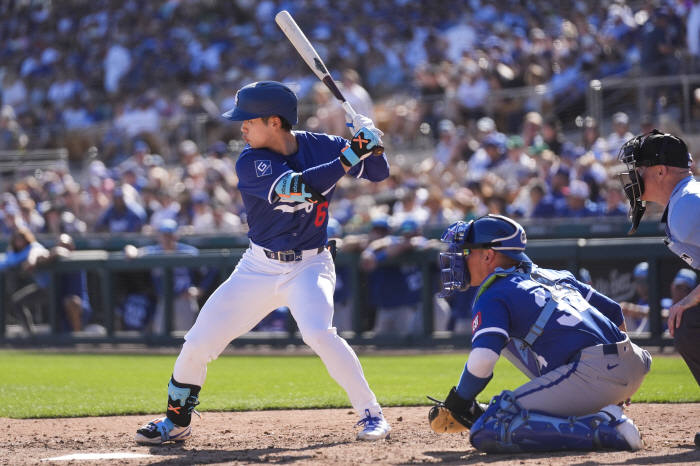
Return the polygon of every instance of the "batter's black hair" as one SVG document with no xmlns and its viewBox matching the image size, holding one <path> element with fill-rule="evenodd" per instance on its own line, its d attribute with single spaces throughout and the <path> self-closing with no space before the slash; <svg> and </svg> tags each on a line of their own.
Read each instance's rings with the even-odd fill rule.
<svg viewBox="0 0 700 466">
<path fill-rule="evenodd" d="M 278 115 L 273 115 L 279 118 L 281 123 L 281 129 L 288 132 L 291 132 L 293 127 L 289 121 L 283 117 Z M 264 116 L 266 117 L 261 117 L 261 119 L 265 124 L 274 116 Z"/>
</svg>

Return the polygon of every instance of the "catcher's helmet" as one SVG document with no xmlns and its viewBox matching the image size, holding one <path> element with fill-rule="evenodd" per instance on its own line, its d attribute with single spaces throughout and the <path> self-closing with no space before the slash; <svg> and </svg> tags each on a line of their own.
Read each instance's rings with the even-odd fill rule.
<svg viewBox="0 0 700 466">
<path fill-rule="evenodd" d="M 644 185 L 643 180 L 636 170 L 640 167 L 649 167 L 659 165 L 664 165 L 682 168 L 689 168 L 692 162 L 692 158 L 684 139 L 655 129 L 650 132 L 636 136 L 623 145 L 618 156 L 618 161 L 626 164 L 628 171 L 617 173 L 630 204 L 629 217 L 633 223 L 628 234 L 635 234 L 646 208 L 645 202 L 640 199 L 644 192 Z"/>
<path fill-rule="evenodd" d="M 522 226 L 513 220 L 504 216 L 489 214 L 468 222 L 459 221 L 453 224 L 442 233 L 441 241 L 449 244 L 449 251 L 440 253 L 440 265 L 443 283 L 443 289 L 439 297 L 446 297 L 456 290 L 464 291 L 469 288 L 471 279 L 469 271 L 464 260 L 470 249 L 492 249 L 518 261 L 531 264 L 531 260 L 524 252 L 527 241 L 525 232 Z"/>
<path fill-rule="evenodd" d="M 298 98 L 290 88 L 281 83 L 273 81 L 260 81 L 245 86 L 238 91 L 235 98 L 236 107 L 223 114 L 224 118 L 234 121 L 240 121 L 272 116 L 282 116 L 291 124 L 295 126 L 298 122 L 297 109 Z"/>
</svg>

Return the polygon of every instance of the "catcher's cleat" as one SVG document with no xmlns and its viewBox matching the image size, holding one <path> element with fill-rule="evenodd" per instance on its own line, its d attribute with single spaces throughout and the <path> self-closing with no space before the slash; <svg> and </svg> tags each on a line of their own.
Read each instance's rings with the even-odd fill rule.
<svg viewBox="0 0 700 466">
<path fill-rule="evenodd" d="M 390 438 L 390 432 L 391 428 L 381 413 L 378 417 L 371 416 L 369 410 L 365 410 L 365 418 L 361 419 L 354 427 L 362 426 L 363 430 L 357 434 L 356 440 L 362 440 L 375 441 Z"/>
<path fill-rule="evenodd" d="M 641 434 L 633 421 L 625 416 L 621 407 L 617 405 L 609 405 L 602 409 L 599 413 L 610 417 L 610 425 L 614 427 L 617 432 L 629 446 L 631 451 L 638 451 L 644 449 L 644 443 Z"/>
<path fill-rule="evenodd" d="M 178 442 L 183 442 L 190 438 L 192 432 L 191 425 L 185 427 L 181 427 L 174 424 L 167 417 L 163 417 L 151 421 L 139 429 L 137 431 L 135 438 L 136 443 L 142 445 L 159 445 L 167 441 Z"/>
</svg>

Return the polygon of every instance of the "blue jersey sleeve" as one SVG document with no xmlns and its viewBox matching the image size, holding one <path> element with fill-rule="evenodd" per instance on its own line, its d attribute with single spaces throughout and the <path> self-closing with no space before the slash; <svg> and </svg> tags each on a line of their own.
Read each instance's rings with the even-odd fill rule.
<svg viewBox="0 0 700 466">
<path fill-rule="evenodd" d="M 508 304 L 500 298 L 494 295 L 480 298 L 475 305 L 473 310 L 472 331 L 472 348 L 482 347 L 490 349 L 499 354 L 501 350 L 509 338 L 510 318 Z"/>
<path fill-rule="evenodd" d="M 357 178 L 362 178 L 374 182 L 384 181 L 389 175 L 389 165 L 386 156 L 386 152 L 380 156 L 371 155 L 367 157 L 348 171 L 348 174 Z"/>
<path fill-rule="evenodd" d="M 302 173 L 304 181 L 313 189 L 317 192 L 322 193 L 326 192 L 334 186 L 346 173 L 341 161 L 338 158 L 330 162 L 306 169 Z"/>
</svg>

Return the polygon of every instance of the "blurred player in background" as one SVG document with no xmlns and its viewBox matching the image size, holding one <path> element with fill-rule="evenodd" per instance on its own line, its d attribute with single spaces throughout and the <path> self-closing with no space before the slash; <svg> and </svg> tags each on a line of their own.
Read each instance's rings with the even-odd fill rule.
<svg viewBox="0 0 700 466">
<path fill-rule="evenodd" d="M 238 184 L 247 213 L 250 245 L 231 276 L 212 295 L 204 306 L 194 326 L 187 334 L 169 384 L 166 416 L 150 422 L 138 430 L 135 439 L 138 444 L 152 445 L 170 441 L 182 442 L 191 436 L 191 416 L 199 402 L 199 393 L 206 377 L 207 364 L 221 353 L 232 340 L 249 331 L 273 308 L 288 306 L 306 343 L 320 356 L 330 374 L 348 394 L 352 405 L 362 417 L 358 423 L 363 429 L 357 436 L 357 440 L 379 440 L 389 437 L 390 427 L 365 379 L 357 356 L 332 325 L 335 273 L 332 254 L 327 247 L 328 206 L 337 182 L 346 174 L 376 182 L 388 178 L 389 167 L 385 156 L 371 156 L 383 133 L 375 128 L 371 120 L 361 115 L 347 122 L 354 136 L 350 142 L 340 137 L 291 130 L 297 122 L 297 96 L 285 85 L 272 81 L 261 81 L 244 86 L 236 95 L 236 107 L 223 115 L 231 121 L 243 121 L 241 129 L 246 146 L 236 164 Z"/>
</svg>

